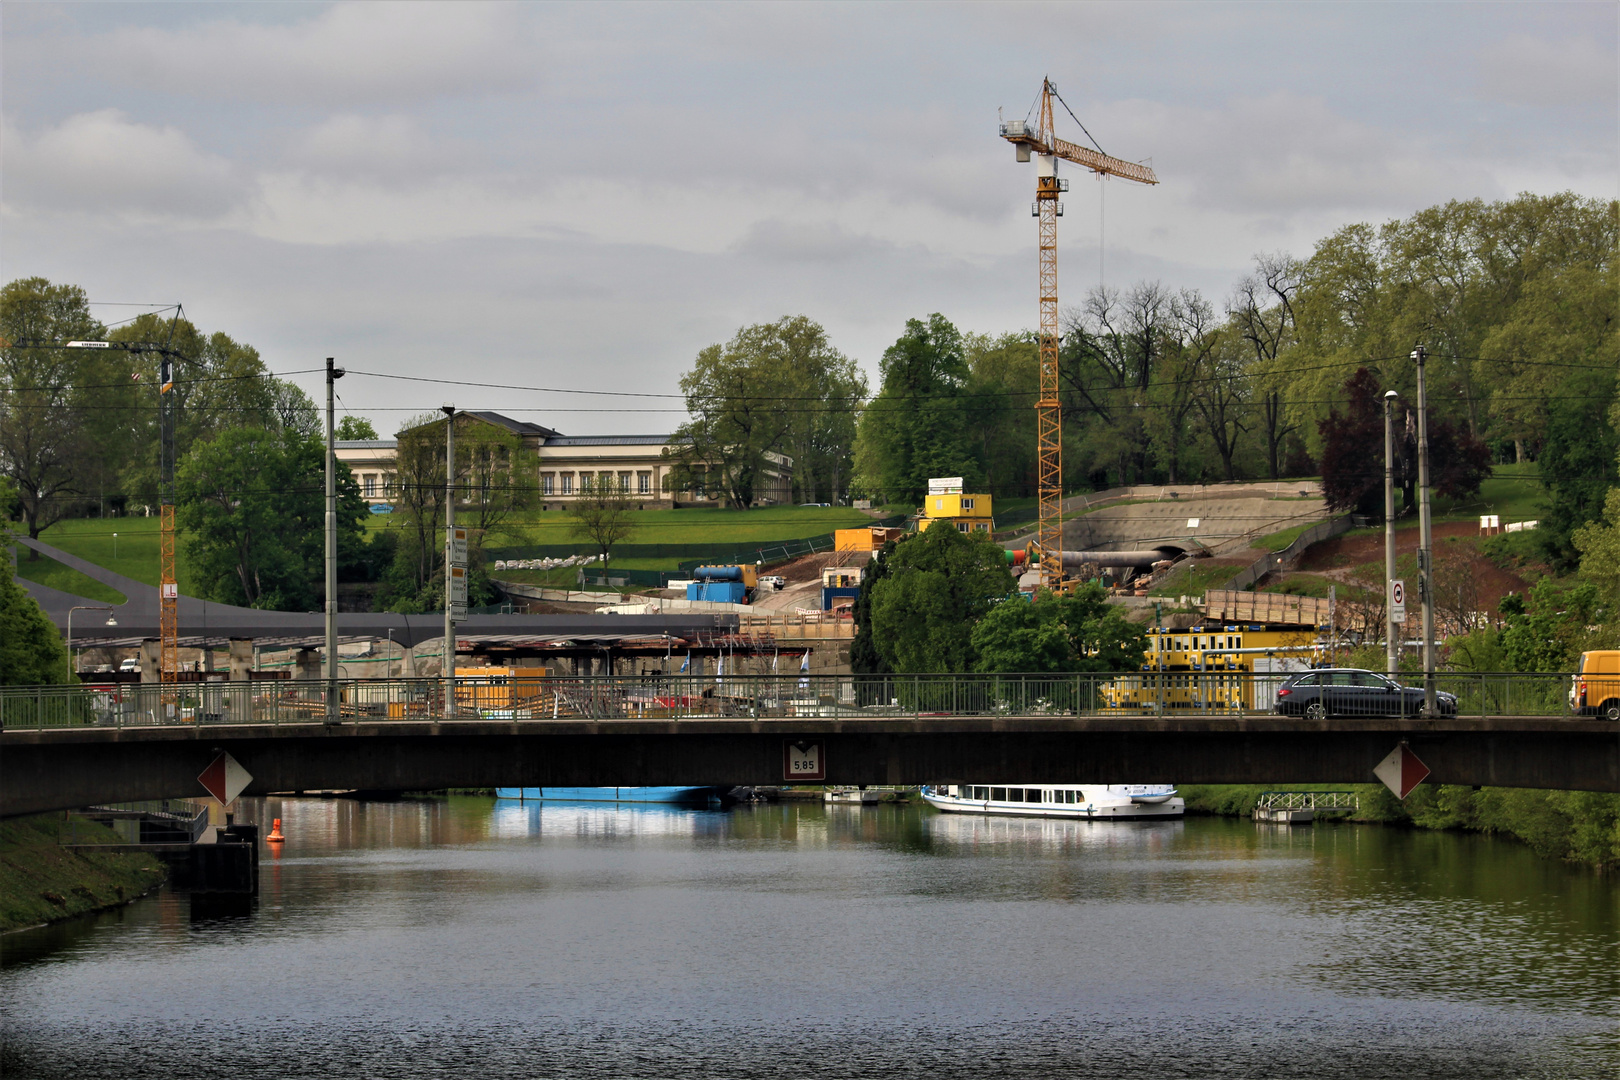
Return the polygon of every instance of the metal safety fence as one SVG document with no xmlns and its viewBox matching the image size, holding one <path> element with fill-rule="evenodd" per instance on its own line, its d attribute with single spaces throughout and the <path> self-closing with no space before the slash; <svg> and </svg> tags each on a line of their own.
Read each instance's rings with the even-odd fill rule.
<svg viewBox="0 0 1620 1080">
<path fill-rule="evenodd" d="M 973 675 L 735 675 L 705 671 L 597 677 L 528 676 L 518 673 L 457 677 L 451 696 L 443 679 L 342 679 L 332 700 L 323 680 L 16 687 L 0 688 L 0 723 L 4 730 L 185 725 L 356 723 L 407 721 L 700 718 L 711 717 L 873 717 L 1118 716 L 1122 717 L 1300 715 L 1312 718 L 1421 715 L 1421 695 L 1378 686 L 1364 693 L 1335 690 L 1315 697 L 1294 690 L 1279 696 L 1286 674 L 1227 671 Z M 1442 714 L 1465 718 L 1570 716 L 1572 675 L 1448 672 L 1436 678 Z"/>
</svg>

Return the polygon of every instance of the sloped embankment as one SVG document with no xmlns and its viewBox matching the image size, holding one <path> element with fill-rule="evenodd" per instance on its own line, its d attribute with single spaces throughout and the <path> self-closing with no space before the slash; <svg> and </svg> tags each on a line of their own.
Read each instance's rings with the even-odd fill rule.
<svg viewBox="0 0 1620 1080">
<path fill-rule="evenodd" d="M 60 842 L 61 816 L 44 815 L 0 822 L 0 932 L 42 924 L 121 905 L 145 895 L 168 877 L 164 863 L 148 853 L 122 854 L 90 852 L 63 847 Z M 115 843 L 119 837 L 101 826 L 80 821 L 74 838 L 90 839 L 95 831 L 98 839 Z"/>
</svg>

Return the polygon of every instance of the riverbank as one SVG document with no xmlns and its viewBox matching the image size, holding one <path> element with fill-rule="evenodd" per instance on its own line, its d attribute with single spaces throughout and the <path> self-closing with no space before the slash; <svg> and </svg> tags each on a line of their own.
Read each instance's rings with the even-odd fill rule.
<svg viewBox="0 0 1620 1080">
<path fill-rule="evenodd" d="M 1359 798 L 1359 810 L 1348 819 L 1356 822 L 1404 825 L 1425 829 L 1466 831 L 1509 836 L 1526 844 L 1540 856 L 1580 863 L 1604 870 L 1620 869 L 1620 794 L 1511 788 L 1421 785 L 1403 803 L 1382 785 L 1289 785 L 1290 790 L 1353 790 Z M 1183 785 L 1179 789 L 1190 814 L 1249 817 L 1265 786 L 1256 785 Z"/>
<path fill-rule="evenodd" d="M 0 933 L 61 920 L 130 903 L 160 885 L 169 876 L 164 863 L 148 853 L 122 854 L 88 852 L 60 846 L 61 816 L 44 815 L 0 822 Z M 77 822 L 75 837 L 88 841 L 120 842 L 113 830 L 89 822 Z"/>
</svg>

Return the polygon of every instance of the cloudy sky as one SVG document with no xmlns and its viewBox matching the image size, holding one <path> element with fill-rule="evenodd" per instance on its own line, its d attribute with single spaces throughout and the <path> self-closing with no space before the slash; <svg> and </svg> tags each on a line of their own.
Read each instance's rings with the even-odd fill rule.
<svg viewBox="0 0 1620 1080">
<path fill-rule="evenodd" d="M 1620 85 L 1616 4 L 630 4 L 7 4 L 3 8 L 3 155 L 0 159 L 0 273 L 82 284 L 94 302 L 181 302 L 194 323 L 256 345 L 276 372 L 317 367 L 327 354 L 358 371 L 628 394 L 671 393 L 698 350 L 749 323 L 805 313 L 871 371 L 906 319 L 939 310 L 965 329 L 997 333 L 1030 327 L 1036 319 L 1033 173 L 996 134 L 998 110 L 1022 119 L 1047 74 L 1107 153 L 1152 163 L 1163 183 L 1151 188 L 1074 171 L 1059 241 L 1061 294 L 1151 278 L 1222 301 L 1256 252 L 1309 254 L 1315 241 L 1348 222 L 1388 220 L 1444 200 L 1566 190 L 1613 199 L 1620 191 Z M 433 385 L 355 376 L 340 384 L 346 406 L 390 432 L 402 416 L 449 401 L 539 420 L 570 433 L 668 432 L 682 417 L 663 400 Z M 133 309 L 97 308 L 107 322 Z"/>
</svg>

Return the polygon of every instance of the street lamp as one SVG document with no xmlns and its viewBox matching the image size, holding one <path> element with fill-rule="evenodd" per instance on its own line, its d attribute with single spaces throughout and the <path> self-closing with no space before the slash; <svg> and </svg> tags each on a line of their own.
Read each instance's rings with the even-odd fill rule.
<svg viewBox="0 0 1620 1080">
<path fill-rule="evenodd" d="M 1384 396 L 1385 452 L 1385 545 L 1386 567 L 1386 664 L 1388 673 L 1392 676 L 1398 673 L 1399 647 L 1394 611 L 1394 585 L 1396 569 L 1396 543 L 1394 513 L 1393 407 L 1399 396 L 1395 390 L 1388 390 Z"/>
<path fill-rule="evenodd" d="M 97 610 L 109 612 L 105 625 L 110 626 L 117 626 L 117 622 L 112 613 L 113 607 L 105 605 L 82 605 L 69 608 L 67 623 L 67 645 L 74 673 L 78 672 L 79 666 L 73 652 L 73 639 L 72 626 L 73 612 L 80 610 Z"/>
</svg>

